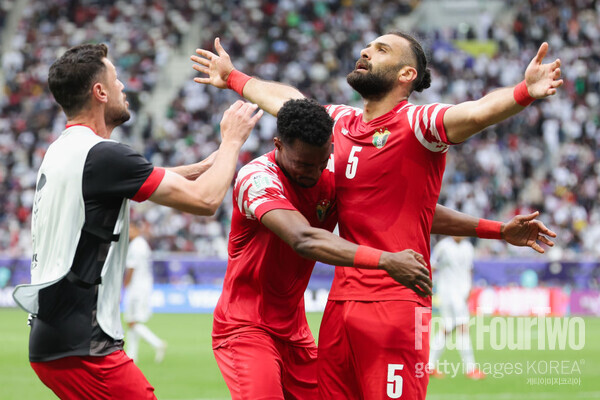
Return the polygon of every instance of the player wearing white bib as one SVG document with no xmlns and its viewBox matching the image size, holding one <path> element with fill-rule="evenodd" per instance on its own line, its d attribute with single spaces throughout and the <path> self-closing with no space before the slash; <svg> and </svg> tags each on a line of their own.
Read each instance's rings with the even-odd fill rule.
<svg viewBox="0 0 600 400">
<path fill-rule="evenodd" d="M 431 339 L 430 367 L 433 376 L 442 377 L 442 373 L 435 368 L 444 349 L 446 340 L 451 340 L 452 333 L 456 330 L 456 344 L 467 372 L 466 377 L 473 379 L 481 379 L 485 377 L 484 373 L 476 368 L 469 332 L 469 313 L 467 301 L 471 287 L 474 256 L 474 248 L 471 242 L 463 237 L 446 237 L 435 246 L 432 253 L 431 264 L 434 271 L 438 295 L 440 299 L 440 313 L 443 320 L 443 327 Z"/>
<path fill-rule="evenodd" d="M 151 249 L 144 235 L 147 231 L 147 223 L 143 221 L 131 224 L 130 231 L 130 242 L 126 262 L 126 271 L 123 284 L 126 288 L 124 318 L 129 327 L 127 335 L 127 354 L 135 361 L 137 361 L 140 338 L 146 341 L 155 349 L 155 362 L 161 362 L 164 357 L 166 343 L 150 330 L 145 324 L 152 316 L 151 297 L 153 286 L 152 258 Z"/>
<path fill-rule="evenodd" d="M 199 215 L 213 215 L 223 200 L 234 174 L 240 149 L 262 113 L 252 105 L 237 102 L 225 112 L 220 125 L 222 143 L 214 156 L 200 162 L 166 169 L 154 167 L 149 161 L 129 147 L 111 139 L 112 130 L 130 119 L 124 86 L 117 76 L 116 66 L 108 59 L 108 48 L 103 44 L 85 44 L 71 48 L 52 64 L 48 73 L 48 87 L 67 117 L 66 129 L 48 148 L 38 171 L 32 217 L 32 243 L 31 284 L 18 285 L 13 292 L 14 301 L 30 315 L 29 361 L 40 380 L 62 399 L 155 399 L 154 389 L 130 358 L 123 352 L 123 332 L 119 307 L 128 243 L 129 212 L 130 200 L 152 202 Z"/>
</svg>

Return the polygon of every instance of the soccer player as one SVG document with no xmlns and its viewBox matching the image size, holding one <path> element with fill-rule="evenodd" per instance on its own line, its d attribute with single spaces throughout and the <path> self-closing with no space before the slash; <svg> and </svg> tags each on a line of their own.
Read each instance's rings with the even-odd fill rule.
<svg viewBox="0 0 600 400">
<path fill-rule="evenodd" d="M 127 355 L 136 362 L 137 359 L 140 339 L 144 339 L 155 349 L 155 362 L 159 363 L 163 360 L 167 344 L 145 325 L 152 315 L 151 298 L 153 286 L 152 251 L 146 237 L 149 233 L 149 224 L 145 221 L 140 219 L 131 222 L 129 232 L 130 241 L 126 261 L 126 267 L 124 279 L 124 287 L 126 288 L 124 306 L 124 319 L 128 325 L 127 340 Z"/>
<path fill-rule="evenodd" d="M 128 103 L 114 65 L 107 57 L 107 47 L 103 44 L 88 44 L 70 48 L 49 68 L 48 83 L 52 94 L 67 116 L 67 127 L 46 152 L 38 173 L 32 216 L 32 244 L 31 285 L 18 285 L 13 294 L 16 303 L 31 314 L 29 352 L 31 366 L 43 383 L 61 399 L 144 399 L 155 398 L 152 387 L 134 363 L 123 351 L 123 335 L 119 306 L 128 243 L 129 201 L 150 201 L 200 215 L 213 215 L 226 194 L 234 173 L 240 148 L 263 113 L 254 106 L 238 101 L 226 111 L 221 122 L 222 144 L 213 160 L 169 169 L 157 168 L 129 147 L 110 139 L 113 129 L 129 119 Z"/>
<path fill-rule="evenodd" d="M 443 377 L 443 373 L 436 368 L 437 363 L 444 350 L 446 340 L 450 340 L 454 331 L 456 331 L 456 346 L 461 356 L 466 372 L 467 379 L 483 379 L 486 375 L 476 367 L 472 346 L 469 334 L 469 322 L 470 318 L 467 301 L 471 288 L 473 264 L 475 252 L 472 243 L 463 237 L 454 236 L 444 238 L 432 249 L 431 264 L 436 282 L 437 294 L 440 300 L 440 313 L 443 320 L 443 327 L 432 337 L 429 363 L 432 377 Z"/>
<path fill-rule="evenodd" d="M 278 134 L 274 141 L 276 149 L 252 161 L 240 170 L 234 186 L 234 206 L 229 244 L 229 257 L 222 295 L 214 312 L 213 346 L 216 359 L 233 399 L 252 398 L 289 398 L 308 399 L 317 398 L 316 346 L 305 317 L 304 294 L 316 260 L 332 264 L 365 268 L 360 258 L 371 249 L 348 242 L 331 233 L 337 220 L 333 173 L 326 168 L 331 153 L 331 130 L 333 122 L 324 108 L 315 102 L 304 99 L 287 101 L 280 110 L 277 119 Z M 410 249 L 396 254 L 383 252 L 378 266 L 396 280 L 409 287 L 421 296 L 428 296 L 431 289 L 428 271 L 422 263 L 422 257 Z M 475 219 L 438 205 L 433 226 L 442 231 L 453 230 L 457 233 L 474 234 Z M 521 241 L 543 227 L 542 223 L 523 224 L 523 216 L 518 216 L 504 226 L 505 239 L 511 242 Z"/>
<path fill-rule="evenodd" d="M 354 243 L 391 252 L 411 248 L 429 260 L 429 240 L 439 195 L 448 147 L 461 142 L 485 128 L 518 113 L 534 100 L 553 95 L 562 83 L 559 59 L 547 64 L 541 63 L 548 50 L 548 43 L 543 43 L 525 71 L 525 80 L 514 87 L 497 89 L 478 100 L 455 105 L 433 104 L 418 106 L 407 102 L 411 93 L 429 88 L 431 78 L 424 52 L 420 44 L 407 33 L 394 32 L 377 38 L 363 49 L 354 69 L 347 77 L 348 82 L 363 98 L 363 109 L 331 104 L 327 108 L 334 121 L 334 166 L 340 236 Z M 328 399 L 397 398 L 425 399 L 428 375 L 418 378 L 417 369 L 428 363 L 429 351 L 428 317 L 421 310 L 432 306 L 430 297 L 423 298 L 409 288 L 395 281 L 382 270 L 336 267 L 334 280 L 320 330 L 318 372 L 320 397 Z M 255 79 L 235 70 L 228 55 L 216 38 L 215 43 L 216 54 L 200 48 L 192 59 L 196 70 L 209 76 L 194 78 L 198 82 L 234 90 L 274 116 L 287 99 L 304 97 L 298 90 L 287 85 Z M 482 221 L 472 227 L 479 237 L 501 237 L 501 224 Z M 382 253 L 374 249 L 362 258 L 362 265 L 377 266 Z M 541 233 L 532 240 L 548 241 Z"/>
</svg>

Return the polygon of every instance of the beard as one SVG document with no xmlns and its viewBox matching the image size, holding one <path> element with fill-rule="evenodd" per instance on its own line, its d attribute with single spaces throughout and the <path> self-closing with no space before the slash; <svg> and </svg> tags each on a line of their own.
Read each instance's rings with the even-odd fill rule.
<svg viewBox="0 0 600 400">
<path fill-rule="evenodd" d="M 115 127 L 120 125 L 126 122 L 130 119 L 130 113 L 126 106 L 122 105 L 121 107 L 110 107 L 105 110 L 105 120 L 106 124 Z"/>
<path fill-rule="evenodd" d="M 365 99 L 372 100 L 377 100 L 382 98 L 392 90 L 396 81 L 399 68 L 395 67 L 388 67 L 375 71 L 373 71 L 369 65 L 368 73 L 361 73 L 355 70 L 347 75 L 347 83 Z"/>
</svg>

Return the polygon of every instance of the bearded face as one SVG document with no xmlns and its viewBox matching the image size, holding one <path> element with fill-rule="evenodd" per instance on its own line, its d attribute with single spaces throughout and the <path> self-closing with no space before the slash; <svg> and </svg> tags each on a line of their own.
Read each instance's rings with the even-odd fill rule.
<svg viewBox="0 0 600 400">
<path fill-rule="evenodd" d="M 121 103 L 122 104 L 114 104 L 110 106 L 105 109 L 105 121 L 107 125 L 116 127 L 126 122 L 130 119 L 130 113 L 125 105 Z"/>
<path fill-rule="evenodd" d="M 383 98 L 388 93 L 392 90 L 397 79 L 397 72 L 401 69 L 402 65 L 388 66 L 383 66 L 375 69 L 373 65 L 364 59 L 360 59 L 357 63 L 356 69 L 347 75 L 347 81 L 349 85 L 361 95 L 364 99 L 375 100 Z"/>
</svg>

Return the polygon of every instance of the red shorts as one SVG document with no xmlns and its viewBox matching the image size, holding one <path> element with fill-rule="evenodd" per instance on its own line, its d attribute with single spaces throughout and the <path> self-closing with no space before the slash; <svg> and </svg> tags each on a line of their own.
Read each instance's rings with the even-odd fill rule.
<svg viewBox="0 0 600 400">
<path fill-rule="evenodd" d="M 46 362 L 31 362 L 32 367 L 42 382 L 47 386 L 61 399 L 71 399 L 75 400 L 86 399 L 94 400 L 103 399 L 155 399 L 154 390 L 141 371 L 121 349 L 106 356 L 72 356 Z"/>
<path fill-rule="evenodd" d="M 429 355 L 429 324 L 431 317 L 430 309 L 410 301 L 383 301 L 371 302 L 349 301 L 328 301 L 321 325 L 319 338 L 318 377 L 319 394 L 321 399 L 407 399 L 416 400 L 425 399 L 428 382 L 427 366 Z"/>
<path fill-rule="evenodd" d="M 317 349 L 315 344 L 308 346 L 294 346 L 273 337 L 266 333 L 253 332 L 236 335 L 218 347 L 214 349 L 215 358 L 233 399 L 316 399 L 318 395 L 317 387 L 316 370 Z"/>
</svg>

